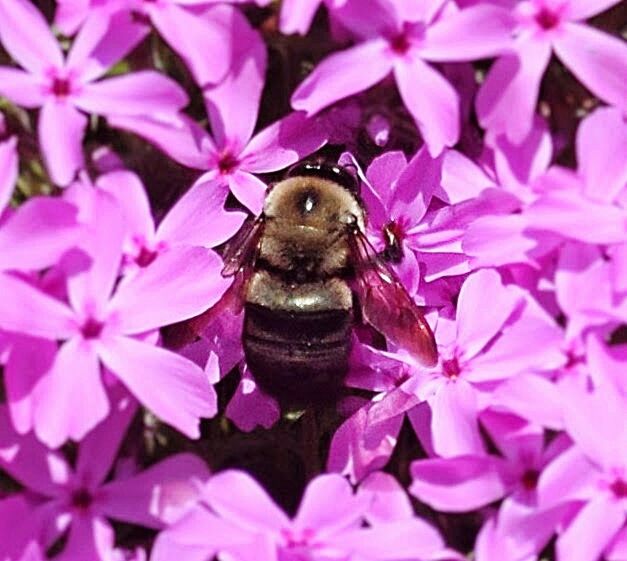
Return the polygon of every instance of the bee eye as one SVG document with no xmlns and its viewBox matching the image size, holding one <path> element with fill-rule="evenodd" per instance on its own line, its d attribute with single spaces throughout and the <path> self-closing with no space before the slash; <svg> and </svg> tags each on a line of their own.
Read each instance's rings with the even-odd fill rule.
<svg viewBox="0 0 627 561">
<path fill-rule="evenodd" d="M 292 167 L 288 172 L 288 177 L 313 176 L 331 180 L 341 185 L 346 189 L 353 193 L 359 193 L 359 185 L 357 180 L 345 167 L 335 164 L 312 162 L 302 162 Z"/>
</svg>

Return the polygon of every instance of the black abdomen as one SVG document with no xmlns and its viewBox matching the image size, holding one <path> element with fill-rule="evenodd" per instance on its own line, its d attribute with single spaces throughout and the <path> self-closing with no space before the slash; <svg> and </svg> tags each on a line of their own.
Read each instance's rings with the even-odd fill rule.
<svg viewBox="0 0 627 561">
<path fill-rule="evenodd" d="M 257 304 L 246 303 L 243 343 L 247 363 L 256 381 L 263 390 L 283 402 L 293 405 L 303 405 L 335 400 L 348 369 L 348 360 L 352 322 L 351 310 L 329 310 L 302 312 L 291 312 L 271 309 Z"/>
</svg>

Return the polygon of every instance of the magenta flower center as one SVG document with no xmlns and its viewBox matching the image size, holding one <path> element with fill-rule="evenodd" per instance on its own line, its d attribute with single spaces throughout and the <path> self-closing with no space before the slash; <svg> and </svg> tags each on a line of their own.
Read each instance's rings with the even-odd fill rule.
<svg viewBox="0 0 627 561">
<path fill-rule="evenodd" d="M 81 329 L 81 333 L 85 339 L 94 339 L 99 337 L 105 324 L 93 318 L 88 318 L 83 325 Z"/>
<path fill-rule="evenodd" d="M 285 542 L 285 546 L 291 549 L 311 546 L 315 533 L 311 528 L 305 528 L 304 530 L 298 531 L 290 529 L 282 529 L 281 534 Z"/>
<path fill-rule="evenodd" d="M 84 511 L 88 509 L 91 505 L 93 501 L 93 497 L 89 490 L 84 488 L 80 488 L 73 492 L 71 496 L 71 506 L 77 510 Z"/>
<path fill-rule="evenodd" d="M 389 42 L 392 50 L 396 53 L 402 55 L 406 53 L 409 49 L 411 45 L 406 33 L 401 33 L 391 38 Z"/>
<path fill-rule="evenodd" d="M 71 92 L 71 84 L 69 79 L 63 78 L 55 77 L 53 81 L 51 90 L 54 96 L 60 98 L 64 98 L 68 96 Z"/>
<path fill-rule="evenodd" d="M 222 154 L 218 162 L 218 166 L 219 172 L 223 175 L 227 175 L 234 171 L 238 167 L 239 163 L 238 159 L 232 154 L 229 152 L 227 152 Z"/>
<path fill-rule="evenodd" d="M 527 491 L 532 491 L 536 489 L 539 477 L 539 471 L 532 469 L 527 469 L 523 474 L 521 478 L 521 483 L 524 489 L 529 490 Z"/>
<path fill-rule="evenodd" d="M 136 264 L 140 267 L 146 267 L 152 263 L 156 259 L 158 252 L 154 250 L 149 249 L 143 245 L 140 250 L 135 260 Z"/>
<path fill-rule="evenodd" d="M 554 12 L 545 7 L 543 7 L 535 16 L 535 20 L 540 27 L 545 30 L 549 30 L 555 28 L 559 23 L 559 16 Z"/>
<path fill-rule="evenodd" d="M 620 499 L 627 498 L 627 481 L 621 478 L 617 478 L 610 486 L 610 489 L 615 496 Z"/>
<path fill-rule="evenodd" d="M 444 360 L 442 364 L 442 370 L 444 375 L 448 378 L 453 380 L 457 378 L 461 373 L 461 368 L 458 361 L 456 357 L 448 360 Z"/>
<path fill-rule="evenodd" d="M 385 244 L 385 248 L 383 252 L 385 258 L 394 263 L 400 263 L 403 258 L 403 250 L 402 243 L 405 233 L 402 226 L 397 221 L 391 221 L 383 227 L 383 237 Z"/>
</svg>

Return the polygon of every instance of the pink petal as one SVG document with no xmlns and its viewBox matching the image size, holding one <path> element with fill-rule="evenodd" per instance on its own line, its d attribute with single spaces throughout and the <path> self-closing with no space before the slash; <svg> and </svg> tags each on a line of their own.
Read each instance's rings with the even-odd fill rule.
<svg viewBox="0 0 627 561">
<path fill-rule="evenodd" d="M 605 554 L 607 561 L 622 561 L 627 558 L 627 526 L 624 526 L 617 534 Z"/>
<path fill-rule="evenodd" d="M 375 425 L 371 425 L 368 420 L 367 407 L 362 407 L 353 415 L 346 420 L 336 431 L 331 442 L 327 464 L 327 470 L 347 474 L 352 482 L 362 479 L 370 473 L 384 467 L 393 453 L 404 416 L 398 415 Z"/>
<path fill-rule="evenodd" d="M 602 496 L 594 499 L 582 508 L 576 517 L 566 529 L 558 538 L 556 548 L 559 559 L 571 561 L 588 561 L 598 559 L 604 550 L 625 523 L 625 515 L 624 510 L 619 503 Z"/>
<path fill-rule="evenodd" d="M 84 166 L 84 160 L 82 148 L 82 142 L 87 124 L 87 118 L 72 105 L 66 102 L 49 99 L 41 108 L 38 121 L 38 137 L 41 149 L 47 168 L 54 183 L 61 186 L 66 186 L 74 179 L 77 171 Z"/>
<path fill-rule="evenodd" d="M 247 172 L 238 170 L 228 178 L 229 187 L 234 196 L 255 215 L 259 215 L 261 212 L 267 188 L 267 185 L 253 175 Z"/>
<path fill-rule="evenodd" d="M 104 190 L 112 196 L 123 213 L 129 235 L 148 241 L 152 241 L 155 229 L 148 197 L 140 178 L 135 173 L 124 170 L 120 170 L 108 173 L 99 177 L 96 182 L 97 187 Z"/>
<path fill-rule="evenodd" d="M 47 449 L 32 433 L 23 436 L 19 435 L 12 430 L 7 409 L 3 406 L 0 410 L 0 465 L 6 473 L 26 487 L 47 497 L 56 497 L 60 492 L 61 486 L 68 481 L 55 480 L 50 465 L 55 462 L 63 466 L 59 471 L 64 471 L 69 474 L 70 468 L 63 456 Z"/>
<path fill-rule="evenodd" d="M 324 59 L 306 79 L 301 83 L 292 96 L 291 102 L 294 109 L 306 111 L 308 115 L 314 114 L 338 100 L 362 91 L 383 79 L 392 69 L 392 61 L 387 52 L 388 46 L 386 41 L 380 40 L 371 40 L 346 50 L 335 53 Z"/>
<path fill-rule="evenodd" d="M 365 515 L 370 525 L 374 525 L 385 522 L 409 519 L 414 516 L 413 508 L 404 488 L 392 475 L 382 472 L 373 472 L 359 485 L 358 495 L 367 498 L 369 507 Z"/>
<path fill-rule="evenodd" d="M 227 28 L 218 21 L 211 11 L 200 16 L 171 3 L 164 3 L 147 7 L 151 21 L 160 34 L 168 43 L 183 59 L 191 71 L 197 83 L 202 87 L 210 83 L 215 83 L 221 80 L 229 69 L 230 57 L 228 50 L 231 43 L 230 38 L 234 36 L 238 37 L 237 45 L 242 41 L 240 30 L 236 31 L 231 27 Z M 211 52 L 211 56 L 206 55 Z"/>
<path fill-rule="evenodd" d="M 391 218 L 396 218 L 404 214 L 410 219 L 410 226 L 418 224 L 424 216 L 431 201 L 432 195 L 441 182 L 442 174 L 442 158 L 432 158 L 426 148 L 421 148 L 409 162 L 398 178 L 393 195 L 393 202 L 390 209 Z"/>
<path fill-rule="evenodd" d="M 0 270 L 39 270 L 55 264 L 66 251 L 75 245 L 82 233 L 76 221 L 77 210 L 75 206 L 63 200 L 47 197 L 33 197 L 26 202 L 1 225 L 0 232 Z"/>
<path fill-rule="evenodd" d="M 209 308 L 218 301 L 229 285 L 231 281 L 221 276 L 222 260 L 214 251 L 198 247 L 181 247 L 171 249 L 161 254 L 148 266 L 127 282 L 121 283 L 110 302 L 109 309 L 113 315 L 117 312 L 116 327 L 121 333 L 132 334 L 141 333 L 196 316 Z"/>
<path fill-rule="evenodd" d="M 312 480 L 306 488 L 297 513 L 293 521 L 294 527 L 298 529 L 313 528 L 317 529 L 320 536 L 331 535 L 355 524 L 359 524 L 363 515 L 363 510 L 367 502 L 364 497 L 357 498 L 354 494 L 351 486 L 347 479 L 337 474 L 323 474 Z"/>
<path fill-rule="evenodd" d="M 511 485 L 507 481 L 507 467 L 504 461 L 495 457 L 484 455 L 465 455 L 443 459 L 430 459 L 414 461 L 411 465 L 412 483 L 409 491 L 421 501 L 438 510 L 449 512 L 465 512 L 479 508 L 499 499 L 508 493 Z"/>
<path fill-rule="evenodd" d="M 309 29 L 316 12 L 321 4 L 321 0 L 289 0 L 284 2 L 281 6 L 279 29 L 285 35 L 296 34 L 305 35 Z"/>
<path fill-rule="evenodd" d="M 442 152 L 444 148 L 455 144 L 459 138 L 460 128 L 459 98 L 454 88 L 440 73 L 418 58 L 408 61 L 404 60 L 395 64 L 394 72 L 398 88 L 405 105 L 414 118 L 431 156 L 435 158 Z"/>
<path fill-rule="evenodd" d="M 627 457 L 627 424 L 623 422 L 627 415 L 627 406 L 624 399 L 611 384 L 598 386 L 593 393 L 588 393 L 574 388 L 566 390 L 564 412 L 566 429 L 570 436 L 583 451 L 589 459 L 599 466 L 608 470 L 624 464 Z M 597 426 L 602 426 L 604 438 L 599 438 Z"/>
<path fill-rule="evenodd" d="M 424 46 L 419 47 L 420 56 L 425 59 L 438 62 L 473 60 L 490 57 L 501 53 L 512 44 L 512 34 L 515 24 L 515 20 L 511 11 L 498 6 L 488 5 L 476 5 L 450 14 L 443 17 L 427 28 Z M 477 33 L 478 28 L 481 32 Z"/>
<path fill-rule="evenodd" d="M 53 340 L 70 338 L 77 330 L 72 312 L 66 305 L 40 291 L 23 281 L 9 275 L 0 273 L 0 294 L 11 295 L 11 298 L 0 298 L 0 327 L 8 330 Z"/>
<path fill-rule="evenodd" d="M 95 319 L 102 320 L 105 312 L 104 308 L 119 274 L 122 256 L 122 244 L 126 233 L 122 212 L 113 198 L 103 190 L 94 189 L 89 191 L 93 205 L 93 213 L 94 217 L 84 233 L 83 244 L 92 260 L 86 269 L 85 264 L 85 255 L 77 253 L 66 256 L 65 266 L 71 273 L 67 281 L 69 299 L 73 308 L 86 316 L 96 316 Z"/>
<path fill-rule="evenodd" d="M 228 191 L 225 184 L 219 181 L 197 182 L 177 201 L 160 223 L 157 232 L 158 239 L 172 245 L 193 245 L 205 247 L 215 247 L 229 240 L 241 227 L 246 217 L 245 213 L 233 211 L 226 211 L 224 207 Z"/>
<path fill-rule="evenodd" d="M 361 195 L 368 210 L 369 223 L 375 228 L 383 227 L 390 218 L 388 214 L 393 194 L 393 189 L 398 178 L 407 165 L 407 159 L 402 151 L 388 151 L 375 158 L 368 167 L 366 174 L 367 179 L 364 183 Z"/>
<path fill-rule="evenodd" d="M 56 342 L 43 339 L 13 335 L 11 339 L 11 348 L 9 357 L 4 367 L 4 379 L 7 397 L 7 404 L 9 408 L 13 425 L 18 433 L 24 434 L 32 430 L 33 414 L 35 403 L 33 392 L 36 385 L 41 378 L 50 368 L 56 355 L 58 346 Z"/>
<path fill-rule="evenodd" d="M 17 137 L 12 137 L 7 140 L 0 143 L 0 216 L 4 210 L 12 197 L 18 174 L 18 168 Z M 2 83 L 2 78 L 0 75 L 0 83 Z"/>
<path fill-rule="evenodd" d="M 501 329 L 514 310 L 521 302 L 520 295 L 504 286 L 501 280 L 499 273 L 494 270 L 486 269 L 472 274 L 463 284 L 459 294 L 457 312 L 457 337 L 456 344 L 458 349 L 463 349 L 463 356 L 467 359 L 476 355 Z M 491 304 L 487 310 L 484 302 L 484 294 L 490 294 Z"/>
<path fill-rule="evenodd" d="M 570 0 L 566 6 L 566 16 L 570 19 L 576 20 L 579 19 L 583 20 L 602 12 L 620 2 L 620 0 Z"/>
<path fill-rule="evenodd" d="M 454 204 L 463 201 L 478 197 L 481 192 L 488 188 L 494 187 L 495 183 L 493 179 L 489 177 L 485 171 L 469 158 L 460 152 L 453 150 L 448 150 L 444 155 L 442 171 L 441 185 L 441 189 L 435 191 L 435 195 L 450 204 Z"/>
<path fill-rule="evenodd" d="M 613 384 L 616 391 L 627 398 L 627 379 L 623 374 L 623 370 L 624 366 L 627 361 L 627 344 L 607 346 L 600 336 L 594 336 L 592 335 L 587 338 L 587 347 L 586 351 L 587 365 L 590 372 L 590 376 L 594 382 L 595 386 L 600 386 L 608 383 Z"/>
<path fill-rule="evenodd" d="M 597 203 L 577 193 L 575 189 L 569 190 L 557 190 L 547 193 L 531 205 L 526 213 L 528 223 L 530 227 L 560 234 L 564 237 L 590 243 L 619 243 L 624 241 L 627 228 L 627 211 L 614 206 Z"/>
<path fill-rule="evenodd" d="M 280 409 L 278 403 L 271 397 L 263 393 L 249 374 L 244 372 L 237 388 L 226 408 L 225 415 L 241 430 L 245 432 L 249 432 L 260 426 L 267 429 L 271 428 L 279 419 L 280 415 Z M 228 372 L 228 370 L 223 370 L 223 372 Z"/>
<path fill-rule="evenodd" d="M 99 363 L 95 351 L 90 343 L 75 336 L 60 347 L 50 371 L 42 378 L 35 391 L 36 405 L 34 416 L 35 431 L 38 438 L 52 448 L 58 447 L 69 438 L 79 441 L 100 422 L 106 417 L 110 410 L 108 397 L 102 381 Z"/>
<path fill-rule="evenodd" d="M 56 556 L 58 561 L 74 561 L 78 559 L 82 561 L 100 561 L 112 557 L 114 545 L 114 530 L 104 518 L 98 517 L 86 516 L 82 517 L 76 516 L 73 519 L 66 545 L 60 555 Z"/>
<path fill-rule="evenodd" d="M 43 105 L 46 99 L 42 85 L 39 79 L 35 76 L 22 70 L 15 68 L 0 66 L 0 93 L 16 104 L 29 108 L 34 108 Z"/>
<path fill-rule="evenodd" d="M 76 473 L 85 485 L 94 488 L 103 482 L 111 469 L 117 456 L 121 444 L 129 425 L 138 409 L 137 403 L 119 383 L 109 391 L 110 411 L 109 415 L 80 442 L 76 464 Z"/>
<path fill-rule="evenodd" d="M 364 529 L 359 529 L 346 532 L 337 537 L 337 543 L 342 549 L 353 552 L 360 559 L 370 559 L 378 561 L 384 561 L 391 559 L 390 554 L 396 560 L 403 560 L 426 559 L 444 547 L 443 541 L 436 529 L 422 520 L 417 518 L 407 520 L 384 523 Z"/>
<path fill-rule="evenodd" d="M 475 392 L 468 383 L 461 381 L 444 384 L 432 399 L 428 399 L 432 414 L 431 428 L 434 450 L 440 456 L 447 457 L 464 454 L 483 453 L 483 447 L 477 422 L 477 406 Z"/>
<path fill-rule="evenodd" d="M 541 508 L 550 507 L 573 501 L 586 500 L 598 494 L 598 474 L 593 465 L 584 455 L 578 447 L 572 446 L 555 459 L 543 470 L 538 483 L 538 502 Z"/>
<path fill-rule="evenodd" d="M 205 499 L 207 503 L 219 516 L 251 532 L 274 532 L 290 526 L 288 518 L 277 506 L 264 490 L 251 476 L 244 472 L 236 470 L 228 470 L 217 474 L 210 479 L 205 489 Z"/>
<path fill-rule="evenodd" d="M 230 26 L 229 35 L 238 37 L 237 42 L 229 41 L 230 53 L 223 53 L 225 62 L 230 63 L 229 72 L 223 81 L 204 92 L 205 102 L 216 144 L 222 149 L 230 150 L 236 156 L 245 147 L 252 135 L 257 118 L 266 69 L 267 58 L 265 46 L 258 33 L 253 29 L 241 13 L 231 7 L 222 9 L 221 16 L 226 16 L 225 25 Z"/>
<path fill-rule="evenodd" d="M 477 96 L 476 107 L 481 126 L 497 133 L 504 132 L 512 142 L 520 142 L 526 137 L 532 126 L 540 83 L 551 56 L 551 45 L 547 42 L 531 39 L 518 43 L 515 54 L 507 54 L 498 59 L 491 68 Z M 515 112 L 511 112 L 513 107 L 517 108 Z"/>
<path fill-rule="evenodd" d="M 67 57 L 66 66 L 79 72 L 82 82 L 89 82 L 103 75 L 108 69 L 125 56 L 143 39 L 150 33 L 149 27 L 135 18 L 130 10 L 119 9 L 112 14 L 107 12 L 117 9 L 110 5 L 90 6 L 88 16 L 74 40 Z M 60 4 L 55 19 L 59 19 L 60 11 L 64 6 Z"/>
<path fill-rule="evenodd" d="M 199 457 L 189 453 L 174 454 L 134 476 L 114 481 L 101 487 L 100 494 L 101 507 L 106 515 L 114 519 L 153 528 L 160 528 L 177 520 L 199 500 L 203 484 L 209 479 L 209 469 Z"/>
<path fill-rule="evenodd" d="M 4 47 L 14 60 L 34 74 L 42 74 L 51 67 L 60 68 L 63 64 L 63 56 L 56 40 L 43 16 L 31 2 L 24 0 L 0 0 L 0 19 L 3 23 L 0 29 L 0 37 Z"/>
<path fill-rule="evenodd" d="M 34 506 L 24 493 L 13 493 L 7 497 L 0 499 L 0 542 L 2 545 L 2 555 L 7 559 L 16 559 L 20 561 L 26 561 L 19 558 L 27 544 L 37 536 L 39 528 L 33 519 L 35 510 Z"/>
<path fill-rule="evenodd" d="M 307 118 L 303 112 L 296 112 L 289 115 L 267 127 L 253 137 L 241 154 L 242 169 L 254 173 L 265 173 L 280 170 L 294 163 L 317 150 L 327 142 L 327 133 L 316 119 Z"/>
<path fill-rule="evenodd" d="M 627 107 L 627 86 L 621 76 L 627 75 L 627 49 L 623 41 L 618 38 L 602 32 L 590 26 L 572 23 L 564 23 L 562 33 L 553 41 L 556 54 L 581 82 L 596 95 L 609 104 L 615 105 L 625 111 Z"/>
<path fill-rule="evenodd" d="M 584 178 L 585 187 L 584 191 L 586 195 L 595 200 L 610 203 L 616 199 L 627 183 L 627 160 L 620 155 L 627 153 L 627 128 L 621 112 L 614 108 L 599 108 L 580 124 L 577 135 L 577 156 L 579 171 Z M 601 145 L 607 148 L 603 150 L 597 149 Z"/>
<path fill-rule="evenodd" d="M 90 8 L 90 4 L 91 0 L 58 0 L 55 14 L 54 23 L 66 36 L 70 36 L 74 35 L 87 16 Z"/>
<path fill-rule="evenodd" d="M 562 410 L 563 398 L 559 390 L 553 383 L 539 375 L 528 373 L 522 373 L 514 376 L 506 380 L 497 388 L 493 394 L 494 401 L 508 410 L 528 420 L 554 430 L 563 430 Z"/>
<path fill-rule="evenodd" d="M 146 70 L 123 75 L 84 85 L 76 100 L 76 104 L 84 111 L 107 116 L 118 115 L 134 117 L 143 116 L 165 120 L 174 120 L 176 112 L 188 104 L 188 97 L 182 87 L 168 77 L 154 71 Z"/>
<path fill-rule="evenodd" d="M 111 337 L 99 344 L 99 355 L 107 367 L 120 378 L 130 391 L 146 406 L 165 422 L 173 426 L 190 438 L 199 438 L 199 417 L 212 417 L 216 411 L 216 396 L 212 386 L 206 379 L 202 370 L 197 365 L 181 356 L 136 340 L 124 337 Z"/>
<path fill-rule="evenodd" d="M 215 148 L 213 142 L 207 132 L 189 118 L 182 116 L 175 122 L 165 122 L 146 116 L 141 117 L 125 116 L 118 114 L 112 114 L 107 117 L 108 123 L 113 127 L 121 128 L 137 134 L 152 143 L 176 161 L 191 168 L 200 169 L 208 169 L 213 165 L 215 158 Z"/>
</svg>

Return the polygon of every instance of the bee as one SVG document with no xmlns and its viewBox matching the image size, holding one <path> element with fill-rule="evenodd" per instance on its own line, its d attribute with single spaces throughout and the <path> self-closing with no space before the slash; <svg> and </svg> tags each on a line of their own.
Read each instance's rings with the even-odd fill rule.
<svg viewBox="0 0 627 561">
<path fill-rule="evenodd" d="M 285 178 L 269 188 L 261 215 L 244 226 L 225 251 L 223 276 L 235 278 L 222 305 L 240 302 L 244 311 L 242 343 L 248 367 L 259 387 L 283 403 L 304 405 L 336 400 L 348 370 L 352 330 L 358 316 L 391 341 L 407 350 L 423 364 L 430 366 L 437 362 L 437 352 L 433 334 L 423 315 L 381 255 L 372 247 L 365 234 L 366 212 L 358 192 L 358 181 L 345 169 L 336 165 L 306 162 L 294 166 Z"/>
</svg>

